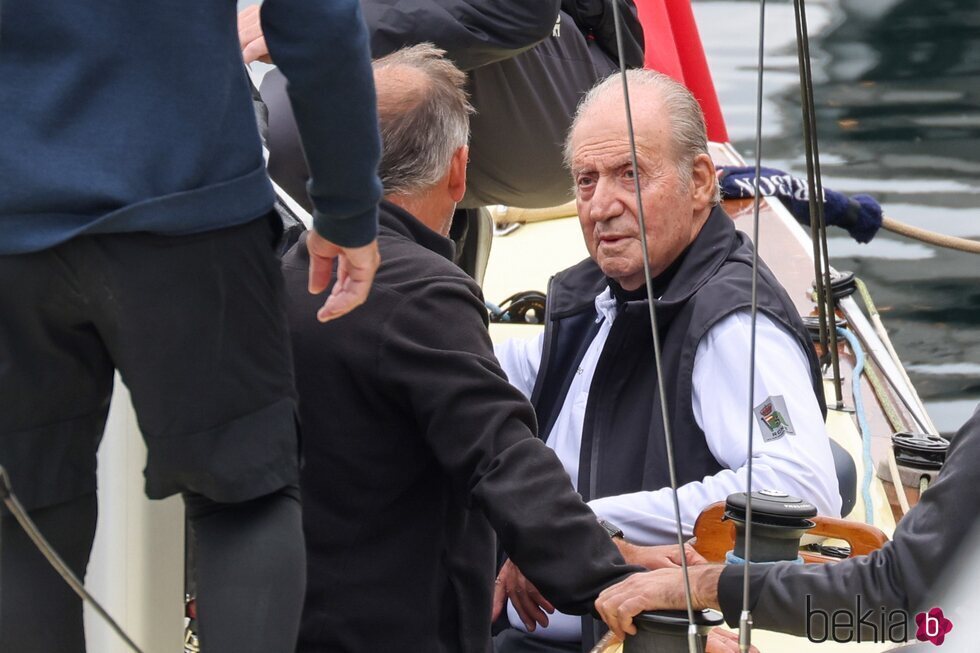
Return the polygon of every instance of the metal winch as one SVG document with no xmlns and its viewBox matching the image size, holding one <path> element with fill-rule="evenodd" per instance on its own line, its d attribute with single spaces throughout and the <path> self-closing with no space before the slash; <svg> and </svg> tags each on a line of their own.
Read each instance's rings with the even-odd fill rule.
<svg viewBox="0 0 980 653">
<path fill-rule="evenodd" d="M 779 490 L 762 490 L 751 494 L 752 526 L 751 563 L 760 563 L 798 560 L 800 541 L 804 533 L 815 525 L 811 519 L 817 515 L 816 507 L 805 501 Z M 728 495 L 724 519 L 734 521 L 736 533 L 735 547 L 729 556 L 729 561 L 745 561 L 745 531 L 747 496 L 745 492 Z"/>
<path fill-rule="evenodd" d="M 626 638 L 622 653 L 689 653 L 688 632 L 690 622 L 686 611 L 657 611 L 655 612 L 645 612 L 635 616 L 633 622 L 637 629 L 637 634 Z M 711 629 L 722 624 L 724 620 L 719 612 L 712 610 L 699 610 L 694 612 L 694 620 L 700 642 L 698 650 L 705 650 L 708 634 Z"/>
<path fill-rule="evenodd" d="M 892 435 L 892 444 L 901 480 L 904 486 L 921 490 L 932 483 L 945 461 L 948 448 L 950 444 L 948 440 L 938 435 L 904 432 L 899 432 Z"/>
</svg>

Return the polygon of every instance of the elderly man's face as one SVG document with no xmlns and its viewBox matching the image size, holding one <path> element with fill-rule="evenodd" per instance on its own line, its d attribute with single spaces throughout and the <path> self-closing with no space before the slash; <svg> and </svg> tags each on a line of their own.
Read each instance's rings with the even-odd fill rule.
<svg viewBox="0 0 980 653">
<path fill-rule="evenodd" d="M 575 188 L 577 209 L 587 248 L 604 273 L 629 291 L 638 288 L 644 284 L 643 257 L 635 190 L 635 173 L 632 165 L 622 100 L 608 95 L 599 100 L 583 118 L 572 135 L 572 174 Z M 711 165 L 706 156 L 696 159 L 692 178 L 688 179 L 678 171 L 671 145 L 670 122 L 660 109 L 659 102 L 638 101 L 634 96 L 633 104 L 642 109 L 633 113 L 639 177 L 646 229 L 651 274 L 655 276 L 664 271 L 695 238 L 710 211 L 710 198 L 699 185 L 705 173 L 697 168 Z"/>
</svg>

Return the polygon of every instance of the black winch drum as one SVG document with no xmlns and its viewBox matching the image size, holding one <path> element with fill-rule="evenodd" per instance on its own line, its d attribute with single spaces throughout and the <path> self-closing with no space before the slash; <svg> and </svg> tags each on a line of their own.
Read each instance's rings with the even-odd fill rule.
<svg viewBox="0 0 980 653">
<path fill-rule="evenodd" d="M 688 616 L 686 611 L 668 611 L 644 612 L 634 617 L 633 621 L 637 628 L 637 635 L 625 638 L 623 653 L 689 653 L 687 633 L 689 623 Z M 708 633 L 712 628 L 723 623 L 723 615 L 713 610 L 702 610 L 693 612 L 700 642 L 699 650 L 705 650 Z"/>
<path fill-rule="evenodd" d="M 811 518 L 816 516 L 817 510 L 812 504 L 777 490 L 763 490 L 752 493 L 752 532 L 751 563 L 794 561 L 799 558 L 800 539 L 804 533 L 815 525 Z M 727 499 L 724 518 L 735 522 L 736 536 L 734 555 L 745 560 L 745 535 L 746 493 L 731 494 Z"/>
<path fill-rule="evenodd" d="M 923 470 L 939 470 L 944 463 L 950 443 L 943 437 L 936 435 L 899 432 L 891 437 L 897 464 Z"/>
<path fill-rule="evenodd" d="M 794 561 L 799 558 L 800 540 L 803 534 L 815 525 L 811 518 L 817 515 L 816 506 L 777 490 L 763 490 L 752 494 L 752 563 Z M 640 613 L 633 620 L 637 628 L 637 635 L 625 639 L 623 653 L 689 653 L 687 634 L 689 622 L 687 611 L 657 611 Z M 746 493 L 737 493 L 728 496 L 724 518 L 734 521 L 736 530 L 735 555 L 744 560 Z M 708 633 L 711 628 L 722 624 L 723 618 L 718 612 L 711 610 L 695 611 L 695 622 L 700 640 L 700 650 L 704 650 Z"/>
</svg>

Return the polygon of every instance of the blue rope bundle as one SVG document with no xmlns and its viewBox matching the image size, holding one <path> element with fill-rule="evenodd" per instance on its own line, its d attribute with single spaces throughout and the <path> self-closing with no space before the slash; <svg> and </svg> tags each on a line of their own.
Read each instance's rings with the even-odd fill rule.
<svg viewBox="0 0 980 653">
<path fill-rule="evenodd" d="M 873 197 L 861 194 L 850 197 L 824 187 L 824 213 L 827 224 L 846 229 L 855 240 L 861 243 L 871 242 L 882 224 L 882 207 Z M 806 181 L 779 170 L 763 167 L 759 181 L 759 187 L 762 195 L 778 198 L 799 223 L 809 226 L 809 215 L 808 192 Z M 753 197 L 755 168 L 750 167 L 722 167 L 720 171 L 719 180 L 722 197 L 726 199 L 743 199 Z"/>
</svg>

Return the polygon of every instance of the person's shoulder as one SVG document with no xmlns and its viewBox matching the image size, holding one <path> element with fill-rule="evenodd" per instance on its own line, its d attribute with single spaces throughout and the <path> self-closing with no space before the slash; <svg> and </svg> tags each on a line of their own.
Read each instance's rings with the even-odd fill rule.
<svg viewBox="0 0 980 653">
<path fill-rule="evenodd" d="M 475 280 L 448 258 L 396 232 L 383 229 L 379 232 L 379 246 L 381 262 L 375 281 L 378 292 L 388 296 L 388 302 L 396 303 L 395 313 L 403 315 L 423 311 L 434 319 L 448 319 L 459 320 L 464 315 L 477 315 L 482 322 L 486 315 L 482 290 Z"/>
<path fill-rule="evenodd" d="M 588 280 L 593 280 L 599 277 L 604 277 L 599 267 L 591 257 L 587 257 L 577 263 L 560 271 L 555 274 L 555 278 L 569 281 Z"/>
<path fill-rule="evenodd" d="M 608 285 L 608 280 L 593 259 L 587 258 L 555 274 L 548 289 L 548 300 L 553 315 L 559 315 L 566 312 L 571 313 L 594 306 L 595 297 L 603 291 Z"/>
<path fill-rule="evenodd" d="M 705 333 L 702 343 L 726 347 L 748 347 L 751 339 L 752 321 L 751 307 L 742 307 L 728 313 L 713 322 Z M 764 310 L 759 310 L 756 315 L 756 331 L 760 341 L 777 342 L 782 345 L 791 345 L 798 348 L 794 335 L 788 327 L 779 320 Z"/>
<path fill-rule="evenodd" d="M 476 282 L 452 261 L 441 254 L 395 232 L 383 229 L 379 233 L 379 248 L 382 260 L 378 275 L 380 281 L 395 288 L 402 288 L 407 291 L 413 288 L 420 282 L 440 280 L 465 286 L 471 289 L 479 290 Z"/>
<path fill-rule="evenodd" d="M 751 254 L 746 255 L 745 247 L 739 246 L 709 275 L 693 297 L 703 304 L 712 306 L 723 305 L 731 306 L 732 310 L 748 304 L 751 300 L 753 275 Z M 781 283 L 764 261 L 760 257 L 757 293 L 760 305 L 774 306 L 783 304 L 788 297 Z"/>
<path fill-rule="evenodd" d="M 752 283 L 751 267 L 746 266 L 737 260 L 726 260 L 710 275 L 703 282 L 691 296 L 688 305 L 689 309 L 715 313 L 719 312 L 728 313 L 750 304 Z"/>
</svg>

